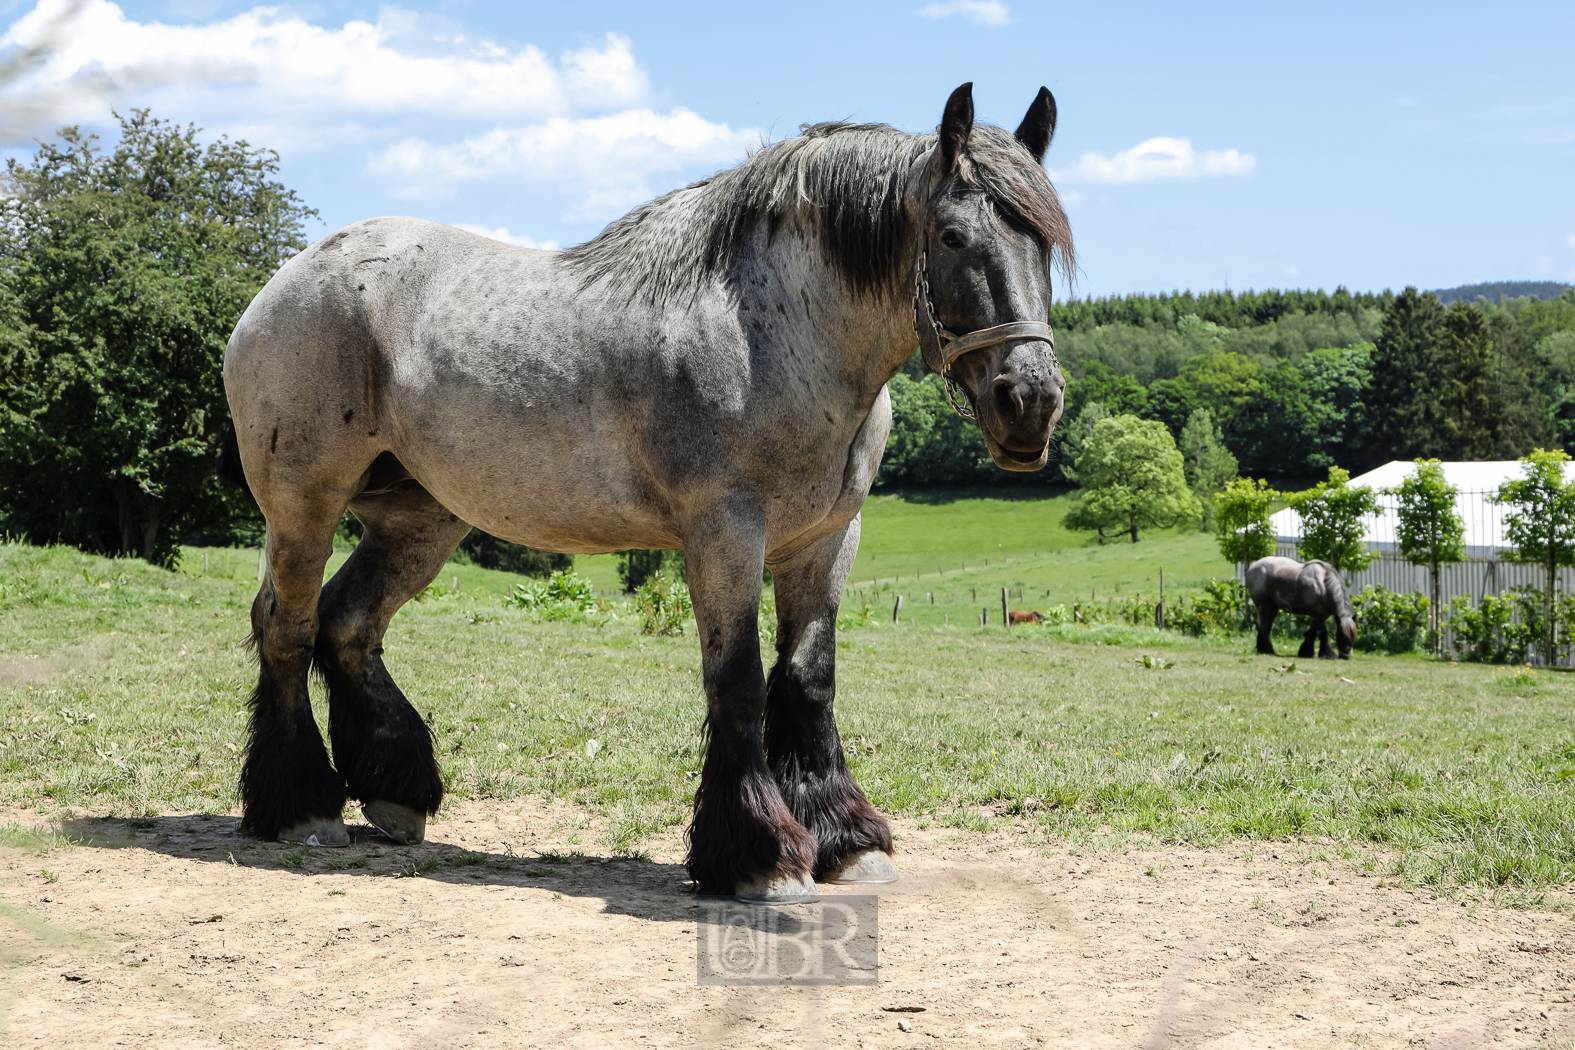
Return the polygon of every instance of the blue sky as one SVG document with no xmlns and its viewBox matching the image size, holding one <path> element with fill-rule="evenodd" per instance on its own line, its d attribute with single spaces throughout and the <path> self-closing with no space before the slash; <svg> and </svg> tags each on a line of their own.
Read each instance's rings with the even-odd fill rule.
<svg viewBox="0 0 1575 1050">
<path fill-rule="evenodd" d="M 16 157 L 66 122 L 105 128 L 111 107 L 151 106 L 156 114 L 278 149 L 284 180 L 323 213 L 311 236 L 375 214 L 416 214 L 528 244 L 565 245 L 585 239 L 636 203 L 737 161 L 752 144 L 794 134 L 801 122 L 851 118 L 931 130 L 952 87 L 972 79 L 979 118 L 1014 127 L 1041 83 L 1055 92 L 1062 117 L 1047 163 L 1069 206 L 1079 251 L 1078 295 L 1214 288 L 1448 286 L 1480 280 L 1575 278 L 1575 4 L 1035 4 L 1002 0 L 910 0 L 901 3 L 683 4 L 314 3 L 265 7 L 229 0 L 0 0 L 1 49 L 33 41 L 58 22 L 57 49 L 0 92 L 0 149 Z"/>
</svg>

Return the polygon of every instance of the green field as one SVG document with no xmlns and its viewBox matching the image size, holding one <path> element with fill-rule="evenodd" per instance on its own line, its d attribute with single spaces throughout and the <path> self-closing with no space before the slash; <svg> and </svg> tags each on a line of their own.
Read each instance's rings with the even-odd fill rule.
<svg viewBox="0 0 1575 1050">
<path fill-rule="evenodd" d="M 1019 820 L 1048 848 L 1075 841 L 1219 843 L 1237 839 L 1317 839 L 1363 863 L 1432 885 L 1537 886 L 1575 881 L 1575 740 L 1570 677 L 1401 657 L 1334 663 L 1253 657 L 1247 636 L 1197 640 L 1151 629 L 886 626 L 841 633 L 839 713 L 851 765 L 879 807 L 963 830 Z M 122 815 L 231 810 L 253 670 L 243 645 L 255 579 L 255 553 L 211 554 L 205 577 L 199 551 L 178 574 L 72 551 L 0 545 L 0 800 L 58 817 L 67 809 Z M 694 637 L 646 637 L 624 606 L 574 622 L 544 623 L 502 604 L 508 576 L 459 567 L 394 620 L 386 660 L 433 728 L 452 795 L 569 797 L 608 818 L 607 845 L 627 849 L 685 819 L 694 786 L 703 705 Z"/>
<path fill-rule="evenodd" d="M 1013 609 L 1036 609 L 1134 594 L 1158 594 L 1160 569 L 1164 571 L 1167 596 L 1199 591 L 1208 578 L 1230 579 L 1235 569 L 1220 557 L 1213 536 L 1193 530 L 1168 530 L 1145 535 L 1136 546 L 1123 537 L 1099 547 L 1089 534 L 1069 532 L 1060 525 L 1071 501 L 1069 496 L 1003 498 L 998 496 L 905 494 L 871 496 L 863 509 L 861 543 L 844 607 L 855 609 L 866 599 L 889 621 L 896 594 L 904 595 L 903 617 L 925 626 L 977 621 L 982 608 L 992 609 L 992 622 L 998 621 L 1001 588 L 1011 587 Z M 575 558 L 575 570 L 608 594 L 617 594 L 616 555 Z"/>
</svg>

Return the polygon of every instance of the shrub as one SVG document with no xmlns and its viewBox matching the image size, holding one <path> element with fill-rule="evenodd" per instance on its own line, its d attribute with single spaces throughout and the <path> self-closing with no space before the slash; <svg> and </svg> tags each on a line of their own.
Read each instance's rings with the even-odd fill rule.
<svg viewBox="0 0 1575 1050">
<path fill-rule="evenodd" d="M 1418 647 L 1428 627 L 1431 602 L 1426 596 L 1416 593 L 1397 593 L 1379 585 L 1366 587 L 1352 598 L 1358 629 L 1355 647 L 1367 651 L 1381 650 L 1392 653 L 1410 652 Z"/>
<path fill-rule="evenodd" d="M 691 598 L 686 585 L 664 570 L 649 578 L 636 589 L 634 599 L 643 632 L 649 634 L 674 635 L 683 633 L 686 622 L 692 618 L 693 610 Z"/>
<path fill-rule="evenodd" d="M 1254 623 L 1245 586 L 1240 581 L 1233 579 L 1223 581 L 1211 578 L 1205 584 L 1204 594 L 1188 600 L 1183 598 L 1173 610 L 1167 610 L 1167 624 L 1173 628 L 1195 636 L 1219 632 L 1233 632 L 1247 629 Z"/>
<path fill-rule="evenodd" d="M 545 580 L 533 580 L 513 586 L 505 600 L 506 605 L 534 612 L 546 619 L 566 619 L 582 615 L 598 606 L 593 586 L 589 582 L 571 571 L 557 570 Z"/>
<path fill-rule="evenodd" d="M 1545 647 L 1548 631 L 1545 616 L 1546 596 L 1540 588 L 1526 587 L 1511 590 L 1500 596 L 1484 595 L 1477 607 L 1472 610 L 1469 598 L 1461 595 L 1452 602 L 1446 626 L 1454 633 L 1453 647 L 1459 659 L 1475 662 L 1502 663 L 1527 663 L 1532 655 Z M 1553 601 L 1555 652 L 1569 647 L 1575 624 L 1575 595 Z"/>
</svg>

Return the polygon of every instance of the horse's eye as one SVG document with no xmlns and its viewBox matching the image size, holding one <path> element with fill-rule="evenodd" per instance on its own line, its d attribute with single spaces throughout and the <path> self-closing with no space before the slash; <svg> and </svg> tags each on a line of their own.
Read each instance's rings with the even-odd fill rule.
<svg viewBox="0 0 1575 1050">
<path fill-rule="evenodd" d="M 947 230 L 942 234 L 940 239 L 942 244 L 946 247 L 953 249 L 960 249 L 964 247 L 964 239 L 954 230 Z"/>
</svg>

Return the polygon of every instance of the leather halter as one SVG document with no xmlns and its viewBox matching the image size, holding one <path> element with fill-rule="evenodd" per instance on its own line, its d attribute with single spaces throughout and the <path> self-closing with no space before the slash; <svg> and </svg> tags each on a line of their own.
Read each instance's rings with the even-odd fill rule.
<svg viewBox="0 0 1575 1050">
<path fill-rule="evenodd" d="M 919 254 L 916 266 L 914 302 L 914 326 L 926 364 L 942 377 L 948 400 L 955 412 L 965 419 L 977 419 L 971 406 L 966 410 L 959 405 L 955 394 L 957 386 L 950 373 L 952 364 L 965 353 L 1006 342 L 1020 340 L 1036 340 L 1048 343 L 1054 362 L 1054 341 L 1052 325 L 1041 321 L 1014 321 L 959 335 L 949 330 L 939 321 L 931 294 L 927 273 L 927 240 Z M 936 350 L 934 356 L 925 344 L 923 327 L 920 321 L 921 304 L 929 319 L 929 325 L 935 336 Z"/>
</svg>

